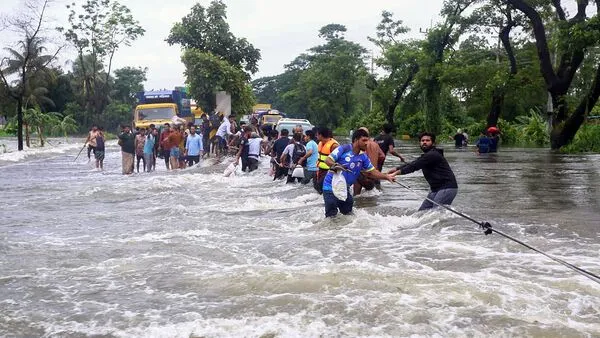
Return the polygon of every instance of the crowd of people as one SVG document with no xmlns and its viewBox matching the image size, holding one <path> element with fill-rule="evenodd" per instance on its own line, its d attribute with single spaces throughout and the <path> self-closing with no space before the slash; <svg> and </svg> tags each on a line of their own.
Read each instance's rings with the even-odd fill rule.
<svg viewBox="0 0 600 338">
<path fill-rule="evenodd" d="M 385 126 L 377 137 L 371 139 L 368 128 L 360 128 L 353 132 L 350 144 L 341 144 L 333 138 L 332 130 L 324 127 L 304 131 L 300 125 L 290 130 L 263 130 L 254 122 L 238 125 L 234 116 L 225 117 L 220 115 L 219 126 L 212 138 L 207 135 L 211 130 L 207 115 L 202 117 L 203 125 L 165 123 L 160 129 L 153 125 L 133 131 L 130 126 L 124 125 L 118 137 L 122 155 L 122 174 L 132 174 L 136 168 L 139 173 L 141 161 L 142 171 L 151 172 L 156 169 L 156 158 L 162 158 L 168 171 L 198 164 L 200 159 L 214 155 L 219 159 L 228 154 L 235 157 L 234 166 L 241 165 L 241 171 L 250 172 L 258 169 L 262 155 L 270 156 L 270 173 L 274 180 L 284 180 L 288 183 L 312 184 L 316 192 L 323 195 L 326 217 L 334 216 L 339 212 L 346 215 L 352 211 L 353 197 L 360 194 L 362 190 L 380 189 L 380 180 L 395 181 L 397 175 L 404 175 L 421 169 L 432 190 L 419 210 L 431 209 L 436 204 L 451 204 L 457 193 L 458 187 L 453 173 L 441 150 L 435 147 L 436 136 L 425 132 L 418 138 L 423 155 L 414 161 L 407 163 L 402 155 L 396 151 L 391 126 Z M 103 168 L 105 138 L 102 129 L 95 126 L 91 129 L 86 142 L 88 146 L 88 158 L 93 151 L 98 171 Z M 398 157 L 404 164 L 387 172 L 382 172 L 387 155 Z"/>
</svg>

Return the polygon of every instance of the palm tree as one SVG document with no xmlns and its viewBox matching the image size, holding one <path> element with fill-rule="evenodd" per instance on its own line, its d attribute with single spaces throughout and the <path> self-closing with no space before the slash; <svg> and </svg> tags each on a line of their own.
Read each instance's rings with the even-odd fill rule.
<svg viewBox="0 0 600 338">
<path fill-rule="evenodd" d="M 40 145 L 42 148 L 45 144 L 44 133 L 45 128 L 53 125 L 57 119 L 54 115 L 42 112 L 39 108 L 30 108 L 25 111 L 23 119 L 26 127 L 26 134 L 27 146 L 30 147 L 29 132 L 29 128 L 33 128 L 37 133 L 40 141 Z"/>
<path fill-rule="evenodd" d="M 78 125 L 76 121 L 71 114 L 62 116 L 64 115 L 55 112 L 51 113 L 48 113 L 54 115 L 55 120 L 51 130 L 54 133 L 59 133 L 65 136 L 65 142 L 67 139 L 67 134 L 71 132 L 75 132 L 79 129 Z"/>
<path fill-rule="evenodd" d="M 11 97 L 17 101 L 17 120 L 18 150 L 23 150 L 23 109 L 28 109 L 24 103 L 28 104 L 27 98 L 35 90 L 30 85 L 31 81 L 35 82 L 42 75 L 49 64 L 54 59 L 56 55 L 43 55 L 45 48 L 43 45 L 44 40 L 36 35 L 31 36 L 27 35 L 25 39 L 19 42 L 19 50 L 11 48 L 4 48 L 11 55 L 1 61 L 0 68 L 0 76 L 8 90 Z M 15 80 L 9 83 L 8 77 L 16 76 Z"/>
</svg>

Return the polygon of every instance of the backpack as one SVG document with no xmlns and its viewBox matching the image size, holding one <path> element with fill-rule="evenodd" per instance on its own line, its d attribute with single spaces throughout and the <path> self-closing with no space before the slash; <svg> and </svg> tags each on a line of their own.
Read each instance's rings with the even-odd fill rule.
<svg viewBox="0 0 600 338">
<path fill-rule="evenodd" d="M 215 113 L 209 116 L 209 120 L 211 128 L 215 129 L 219 127 L 221 123 L 220 118 L 218 113 Z"/>
<path fill-rule="evenodd" d="M 306 155 L 306 149 L 304 145 L 297 143 L 294 144 L 294 149 L 292 159 L 292 163 L 298 163 L 299 159 L 304 156 Z M 304 161 L 302 165 L 303 167 L 306 166 L 306 161 Z"/>
</svg>

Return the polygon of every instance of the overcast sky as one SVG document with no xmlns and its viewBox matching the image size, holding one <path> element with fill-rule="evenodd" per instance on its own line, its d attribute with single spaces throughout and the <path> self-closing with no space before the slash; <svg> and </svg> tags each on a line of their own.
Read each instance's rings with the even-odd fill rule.
<svg viewBox="0 0 600 338">
<path fill-rule="evenodd" d="M 391 11 L 397 19 L 401 19 L 412 30 L 409 36 L 418 37 L 420 28 L 425 29 L 438 20 L 442 0 L 308 0 L 299 1 L 278 0 L 225 0 L 230 28 L 235 36 L 247 38 L 255 47 L 260 49 L 262 58 L 255 78 L 283 73 L 283 65 L 288 63 L 301 53 L 323 42 L 318 36 L 318 30 L 323 26 L 330 23 L 338 23 L 346 26 L 348 30 L 346 38 L 376 51 L 375 47 L 367 41 L 367 36 L 373 36 L 383 10 Z M 197 1 L 189 0 L 121 0 L 120 2 L 130 8 L 134 16 L 146 31 L 145 35 L 128 47 L 118 50 L 115 56 L 113 69 L 128 66 L 140 66 L 148 68 L 146 89 L 172 88 L 184 84 L 184 67 L 180 60 L 181 51 L 179 46 L 169 46 L 165 41 L 173 24 L 185 16 Z M 66 24 L 68 12 L 64 5 L 73 1 L 79 4 L 83 0 L 55 0 L 49 12 L 50 16 L 56 22 L 48 24 L 54 26 Z M 15 12 L 19 7 L 22 0 L 2 0 L 1 14 Z M 72 49 L 61 53 L 60 64 L 64 67 L 64 62 L 75 55 Z M 0 37 L 0 45 L 3 47 L 11 43 L 12 35 L 2 33 Z M 201 0 L 201 4 L 208 7 L 210 0 Z"/>
</svg>

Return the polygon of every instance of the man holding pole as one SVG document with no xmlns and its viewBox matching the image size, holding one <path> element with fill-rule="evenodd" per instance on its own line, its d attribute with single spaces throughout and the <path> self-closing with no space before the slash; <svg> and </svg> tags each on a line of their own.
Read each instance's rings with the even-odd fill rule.
<svg viewBox="0 0 600 338">
<path fill-rule="evenodd" d="M 418 170 L 422 170 L 424 176 L 430 186 L 431 190 L 426 199 L 419 208 L 419 211 L 433 208 L 436 205 L 429 200 L 431 200 L 439 204 L 451 205 L 457 194 L 458 188 L 455 176 L 446 159 L 444 158 L 442 150 L 435 147 L 436 136 L 433 133 L 425 132 L 419 136 L 420 147 L 424 154 L 416 160 L 405 165 L 390 170 L 387 174 L 398 174 L 403 175 L 411 173 Z"/>
<path fill-rule="evenodd" d="M 85 142 L 88 146 L 87 154 L 88 160 L 91 160 L 91 155 L 92 151 L 95 155 L 96 145 L 97 147 L 96 138 L 98 134 L 98 127 L 94 124 L 88 134 L 88 136 Z"/>
</svg>

